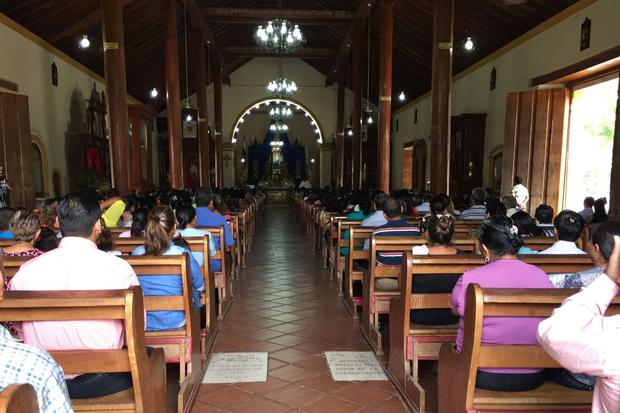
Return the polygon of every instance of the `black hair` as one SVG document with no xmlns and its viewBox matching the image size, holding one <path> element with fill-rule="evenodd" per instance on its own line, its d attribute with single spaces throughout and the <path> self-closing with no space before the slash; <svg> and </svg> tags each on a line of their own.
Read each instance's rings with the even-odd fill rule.
<svg viewBox="0 0 620 413">
<path fill-rule="evenodd" d="M 536 220 L 540 223 L 549 224 L 551 223 L 553 219 L 554 211 L 552 207 L 546 204 L 541 204 L 536 208 L 535 212 L 535 216 Z"/>
<path fill-rule="evenodd" d="M 101 217 L 102 213 L 98 202 L 96 198 L 90 195 L 83 193 L 74 193 L 66 196 L 61 199 L 58 206 L 58 218 L 61 231 L 64 237 L 73 236 L 86 238 L 91 234 L 96 223 Z"/>
<path fill-rule="evenodd" d="M 507 195 L 507 196 L 502 197 L 502 202 L 506 209 L 506 210 L 518 207 L 518 203 L 515 197 L 511 195 Z"/>
<path fill-rule="evenodd" d="M 195 197 L 195 202 L 197 207 L 208 207 L 208 205 L 212 202 L 213 198 L 213 193 L 211 189 L 207 188 L 202 188 L 198 190 L 197 191 Z"/>
<path fill-rule="evenodd" d="M 187 225 L 193 221 L 196 216 L 196 212 L 194 208 L 190 205 L 183 205 L 176 209 L 176 213 L 177 227 L 182 230 L 187 228 Z"/>
<path fill-rule="evenodd" d="M 364 196 L 359 200 L 359 204 L 358 204 L 360 209 L 364 215 L 364 216 L 368 216 L 371 212 L 372 207 L 372 203 L 370 198 L 366 196 Z"/>
<path fill-rule="evenodd" d="M 483 205 L 485 201 L 486 197 L 486 193 L 483 188 L 477 187 L 472 190 L 471 195 L 471 199 L 475 205 Z"/>
<path fill-rule="evenodd" d="M 523 180 L 521 176 L 515 176 L 514 181 L 514 185 L 517 185 L 522 184 Z"/>
<path fill-rule="evenodd" d="M 401 216 L 401 205 L 398 199 L 392 197 L 388 197 L 385 201 L 383 205 L 383 211 L 388 218 L 392 219 Z"/>
<path fill-rule="evenodd" d="M 523 211 L 518 211 L 511 217 L 515 225 L 517 226 L 520 236 L 523 237 L 542 236 L 542 231 L 536 224 L 534 220 L 527 212 Z"/>
<path fill-rule="evenodd" d="M 429 191 L 423 191 L 420 193 L 420 197 L 421 197 L 423 202 L 431 202 L 431 201 L 433 198 L 433 194 Z"/>
<path fill-rule="evenodd" d="M 428 234 L 429 242 L 432 245 L 450 245 L 454 232 L 454 218 L 449 215 L 440 215 L 442 216 L 432 215 L 426 222 Z"/>
<path fill-rule="evenodd" d="M 487 211 L 490 217 L 497 216 L 506 216 L 506 212 L 507 212 L 505 205 L 503 204 L 499 198 L 494 197 L 494 198 L 489 199 L 487 203 Z"/>
<path fill-rule="evenodd" d="M 384 206 L 384 204 L 388 198 L 388 194 L 387 196 L 384 192 L 378 192 L 374 197 L 374 201 L 376 210 L 383 210 Z"/>
<path fill-rule="evenodd" d="M 575 212 L 570 210 L 564 210 L 557 215 L 553 222 L 558 234 L 558 239 L 564 241 L 575 242 L 580 236 L 585 226 L 585 222 L 583 217 Z"/>
<path fill-rule="evenodd" d="M 59 243 L 59 240 L 56 233 L 51 229 L 47 227 L 42 228 L 39 236 L 33 244 L 35 248 L 45 252 L 50 251 L 58 247 Z"/>
<path fill-rule="evenodd" d="M 107 252 L 114 250 L 114 241 L 111 230 L 108 228 L 102 228 L 101 233 L 97 236 L 96 244 L 99 250 Z"/>
<path fill-rule="evenodd" d="M 620 222 L 614 221 L 610 221 L 600 225 L 597 229 L 592 236 L 592 243 L 598 246 L 602 255 L 607 262 L 609 260 L 615 244 L 613 239 L 614 235 L 620 236 Z"/>
<path fill-rule="evenodd" d="M 511 219 L 505 216 L 494 216 L 489 219 L 482 222 L 480 226 L 474 231 L 474 236 L 495 255 L 500 256 L 517 254 L 519 250 L 523 245 L 523 239 L 518 235 L 518 230 Z"/>
<path fill-rule="evenodd" d="M 595 200 L 593 197 L 589 196 L 584 199 L 584 205 L 588 207 L 588 208 L 592 208 L 594 206 Z"/>
<path fill-rule="evenodd" d="M 447 208 L 447 206 L 445 198 L 440 196 L 436 196 L 430 200 L 429 207 L 430 205 L 430 212 L 433 214 L 443 214 L 444 212 Z"/>
<path fill-rule="evenodd" d="M 15 211 L 14 209 L 6 207 L 2 208 L 0 208 L 0 231 L 7 231 L 9 227 L 9 223 Z"/>
<path fill-rule="evenodd" d="M 607 221 L 608 216 L 605 207 L 607 203 L 606 198 L 598 198 L 594 203 L 594 213 L 592 217 L 592 223 L 603 223 Z"/>
<path fill-rule="evenodd" d="M 140 237 L 144 236 L 144 231 L 147 221 L 148 213 L 145 208 L 139 208 L 133 211 L 132 218 L 132 223 L 130 233 L 132 237 Z"/>
</svg>

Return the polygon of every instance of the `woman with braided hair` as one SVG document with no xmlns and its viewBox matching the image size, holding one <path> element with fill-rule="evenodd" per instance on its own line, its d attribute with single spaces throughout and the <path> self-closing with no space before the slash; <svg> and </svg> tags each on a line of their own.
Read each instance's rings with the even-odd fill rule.
<svg viewBox="0 0 620 413">
<path fill-rule="evenodd" d="M 477 284 L 484 288 L 554 288 L 545 271 L 518 259 L 517 253 L 523 244 L 519 231 L 510 218 L 496 216 L 482 222 L 474 234 L 482 246 L 482 253 L 486 264 L 478 268 L 464 273 L 457 282 L 452 292 L 451 305 L 454 313 L 461 317 L 457 334 L 456 347 L 460 352 L 463 341 L 464 328 L 463 319 L 465 313 L 466 291 L 469 284 Z M 537 343 L 536 331 L 541 318 L 531 317 L 490 317 L 483 320 L 482 336 L 481 340 L 483 344 L 503 344 L 526 345 Z M 476 387 L 498 391 L 523 391 L 537 388 L 545 380 L 545 372 L 537 369 L 480 369 L 477 374 Z"/>
</svg>

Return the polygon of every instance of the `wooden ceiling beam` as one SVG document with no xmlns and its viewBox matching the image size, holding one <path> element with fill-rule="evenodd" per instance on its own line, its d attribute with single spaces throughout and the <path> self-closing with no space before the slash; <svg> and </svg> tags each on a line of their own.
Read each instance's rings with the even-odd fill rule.
<svg viewBox="0 0 620 413">
<path fill-rule="evenodd" d="M 279 54 L 269 51 L 264 50 L 256 46 L 252 46 L 248 47 L 227 47 L 223 50 L 227 56 L 236 57 L 277 57 L 281 56 L 288 57 L 293 57 L 305 59 L 324 59 L 333 57 L 338 53 L 338 49 L 326 48 L 302 48 L 296 52 L 284 54 Z"/>
<path fill-rule="evenodd" d="M 337 70 L 350 48 L 354 37 L 364 25 L 370 13 L 371 6 L 374 6 L 376 0 L 362 0 L 355 14 L 355 17 L 349 28 L 341 45 L 338 53 L 334 59 L 327 74 L 326 87 L 329 86 L 335 82 Z"/>
<path fill-rule="evenodd" d="M 197 0 L 187 0 L 186 4 L 188 9 L 188 14 L 193 26 L 202 30 L 204 37 L 204 41 L 212 48 L 216 55 L 222 75 L 222 82 L 226 84 L 230 84 L 230 74 L 226 62 L 225 56 L 221 47 L 218 47 L 215 37 L 212 33 L 207 23 L 207 21 Z"/>
<path fill-rule="evenodd" d="M 291 20 L 294 24 L 313 25 L 349 25 L 356 16 L 350 11 L 314 10 L 292 9 L 288 10 L 268 9 L 239 8 L 223 7 L 208 7 L 204 9 L 205 18 L 209 21 L 220 23 L 237 24 L 263 24 L 272 19 L 277 18 L 285 18 Z"/>
</svg>

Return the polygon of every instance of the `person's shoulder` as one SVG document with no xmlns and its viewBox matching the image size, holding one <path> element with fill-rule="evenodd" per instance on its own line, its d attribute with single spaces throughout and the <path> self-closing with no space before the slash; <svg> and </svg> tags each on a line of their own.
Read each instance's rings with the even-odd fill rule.
<svg viewBox="0 0 620 413">
<path fill-rule="evenodd" d="M 134 255 L 144 255 L 145 253 L 145 249 L 144 245 L 140 245 L 133 250 L 131 254 Z"/>
</svg>

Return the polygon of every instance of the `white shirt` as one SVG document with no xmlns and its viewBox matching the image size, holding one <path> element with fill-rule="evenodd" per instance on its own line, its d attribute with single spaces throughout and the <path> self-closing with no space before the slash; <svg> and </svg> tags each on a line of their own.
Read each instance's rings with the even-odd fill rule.
<svg viewBox="0 0 620 413">
<path fill-rule="evenodd" d="M 387 223 L 387 221 L 384 215 L 383 211 L 379 210 L 380 211 L 376 211 L 371 215 L 367 218 L 362 221 L 361 226 L 364 227 L 377 227 L 383 225 Z"/>
<path fill-rule="evenodd" d="M 524 207 L 526 202 L 529 197 L 529 192 L 527 188 L 523 185 L 521 184 L 516 184 L 512 189 L 512 194 L 515 198 L 516 199 L 519 206 Z"/>
<path fill-rule="evenodd" d="M 574 242 L 564 241 L 559 240 L 555 242 L 552 246 L 540 252 L 540 254 L 566 255 L 577 254 L 587 254 L 583 250 L 579 249 Z"/>
</svg>

